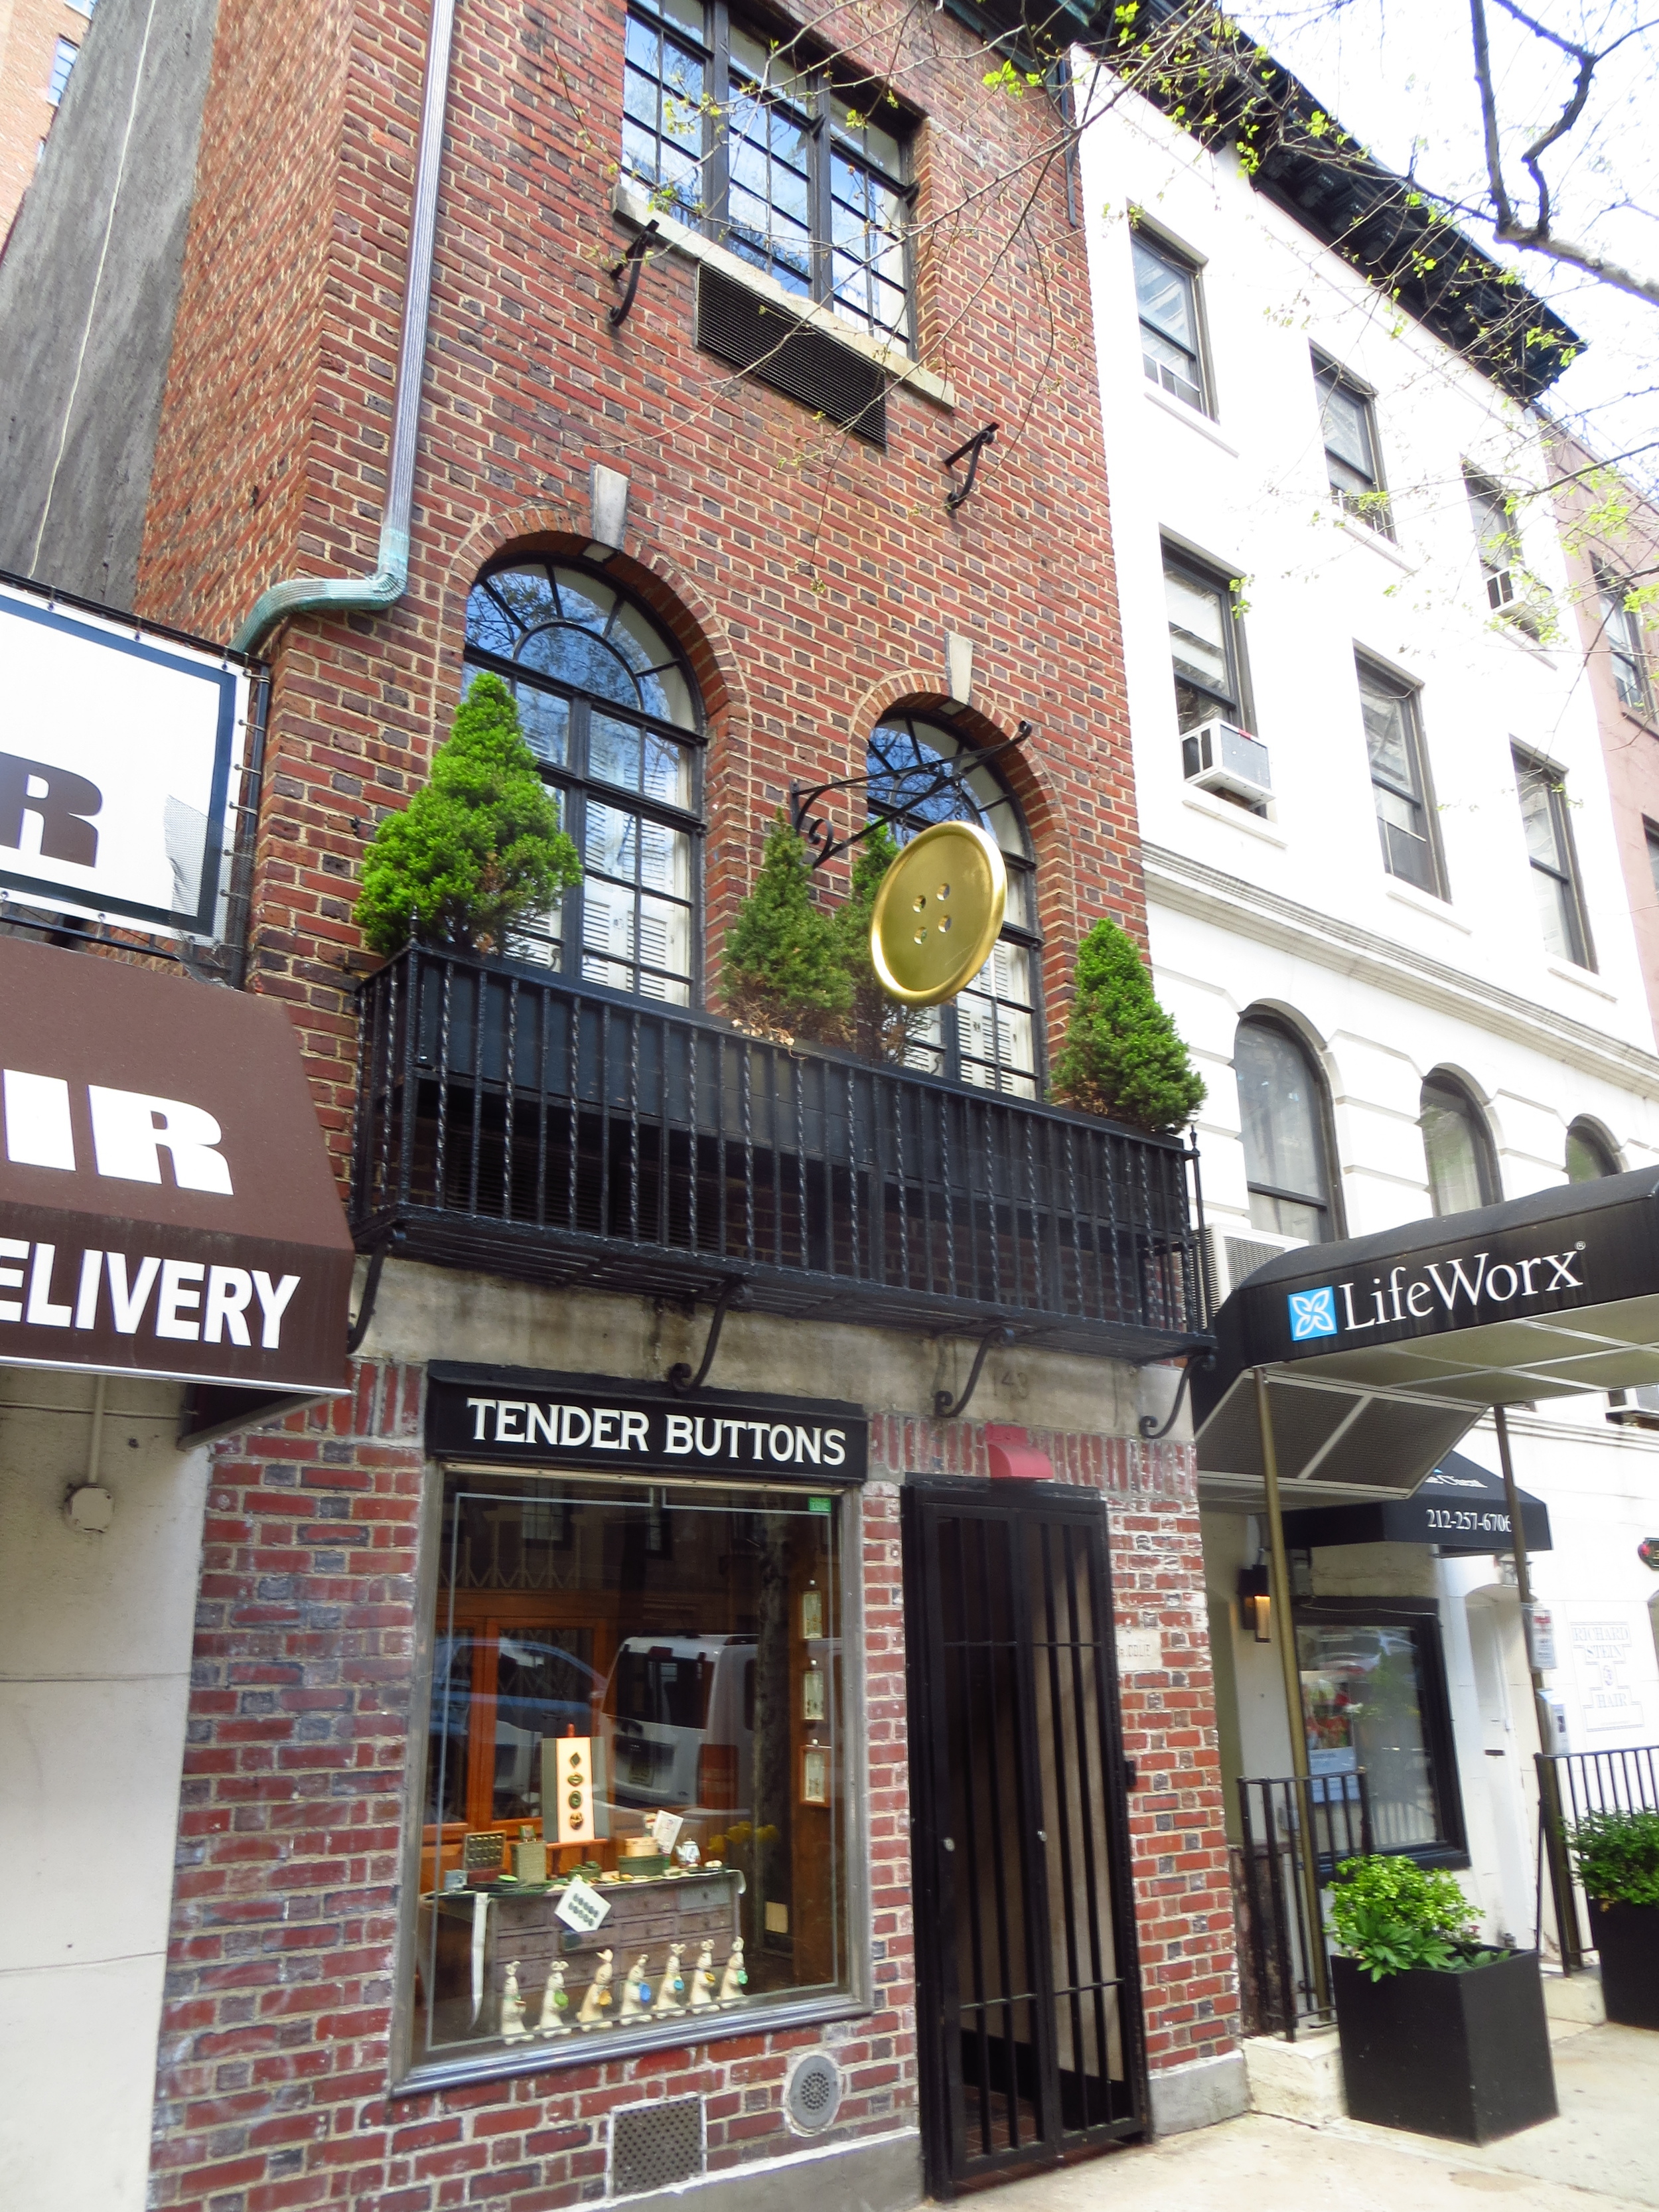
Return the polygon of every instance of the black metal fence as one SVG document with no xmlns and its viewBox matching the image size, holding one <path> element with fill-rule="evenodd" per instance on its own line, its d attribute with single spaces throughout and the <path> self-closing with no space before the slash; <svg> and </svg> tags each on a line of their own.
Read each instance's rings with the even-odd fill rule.
<svg viewBox="0 0 1659 2212">
<path fill-rule="evenodd" d="M 1184 1350 L 1206 1325 L 1198 1231 L 1188 1196 L 1191 1156 L 1178 1139 L 1155 1139 L 1073 1113 L 821 1050 L 757 1040 L 692 1011 L 624 998 L 461 954 L 410 948 L 363 984 L 353 1212 L 362 1247 L 399 1227 L 405 1255 L 525 1277 L 686 1296 L 741 1276 L 757 1306 L 927 1329 L 1012 1324 L 1027 1340 L 1146 1359 Z"/>
<path fill-rule="evenodd" d="M 1332 2016 L 1322 1899 L 1337 1866 L 1346 1857 L 1370 1853 L 1374 1845 L 1367 1776 L 1363 1769 L 1343 1774 L 1309 1778 L 1241 1778 L 1238 1782 L 1242 1841 L 1234 1856 L 1243 2009 L 1246 2033 L 1281 2033 L 1293 2041 L 1300 2027 L 1326 2024 Z"/>
<path fill-rule="evenodd" d="M 1582 1893 L 1575 1879 L 1565 1838 L 1577 1821 L 1589 1813 L 1620 1810 L 1659 1810 L 1659 1745 L 1620 1749 L 1534 1756 L 1539 1787 L 1540 1888 L 1542 1870 L 1547 1870 L 1563 1971 L 1570 1974 L 1582 1966 L 1589 1944 L 1581 1911 Z"/>
</svg>

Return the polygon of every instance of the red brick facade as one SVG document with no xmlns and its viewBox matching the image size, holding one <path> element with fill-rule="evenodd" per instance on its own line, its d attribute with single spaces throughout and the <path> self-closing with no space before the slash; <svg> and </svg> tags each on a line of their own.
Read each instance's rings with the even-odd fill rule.
<svg viewBox="0 0 1659 2212">
<path fill-rule="evenodd" d="M 421 784 L 458 699 L 467 594 L 483 563 L 509 548 L 580 556 L 596 462 L 629 477 L 628 543 L 608 572 L 648 601 L 692 662 L 708 717 L 703 935 L 711 1004 L 722 935 L 790 782 L 848 775 L 884 710 L 945 703 L 945 632 L 974 641 L 974 703 L 957 725 L 985 740 L 1037 726 L 1009 774 L 1035 838 L 1048 1033 L 1058 1036 L 1077 935 L 1103 912 L 1145 932 L 1085 261 L 1046 98 L 987 88 L 988 50 L 943 12 L 889 16 L 861 0 L 823 20 L 916 109 L 921 359 L 955 391 L 953 407 L 896 386 L 883 453 L 695 349 L 691 266 L 657 256 L 620 331 L 605 269 L 629 235 L 609 211 L 621 137 L 623 6 L 597 0 L 562 11 L 488 0 L 459 10 L 448 108 L 408 594 L 386 615 L 291 621 L 276 636 L 252 921 L 252 987 L 288 1004 L 308 1054 L 318 1111 L 343 1172 L 356 1088 L 352 983 L 369 964 L 350 920 L 364 839 Z M 418 1369 L 361 1366 L 354 1400 L 222 1449 L 210 1496 L 159 2092 L 156 2203 L 233 2212 L 335 2203 L 409 2212 L 477 2203 L 520 2212 L 603 2193 L 606 2112 L 663 2093 L 706 2096 L 711 2170 L 790 2148 L 779 2093 L 789 2053 L 823 2031 L 772 2033 L 399 2099 L 388 2096 L 422 1483 Z M 140 573 L 140 612 L 228 638 L 269 584 L 290 574 L 366 577 L 374 568 L 386 483 L 428 26 L 417 0 L 221 0 L 197 194 Z M 1155 2072 L 1232 2049 L 1237 2001 L 1191 1453 L 1033 1431 L 1063 1477 L 1108 1494 L 1120 1621 L 1161 1629 L 1168 1672 L 1127 1680 L 1123 1697 L 1149 2054 Z M 863 1521 L 876 2011 L 828 2034 L 848 2075 L 839 2139 L 915 2125 L 916 2092 L 897 1476 L 959 1457 L 983 1471 L 983 1432 L 970 1423 L 879 1420 Z M 947 514 L 943 456 L 990 420 L 1002 424 L 971 501 Z"/>
<path fill-rule="evenodd" d="M 655 2096 L 704 2095 L 710 2172 L 799 2147 L 781 2115 L 781 2083 L 791 2051 L 830 2040 L 848 2076 L 832 2142 L 915 2124 L 917 2096 L 909 1872 L 902 1572 L 896 1477 L 907 1471 L 983 1468 L 984 1431 L 968 1422 L 877 1421 L 863 1517 L 873 2012 L 839 2027 L 772 2033 L 414 2096 L 388 2097 L 397 1920 L 422 1468 L 420 1369 L 359 1364 L 352 1399 L 220 1448 L 209 1496 L 159 2085 L 155 2203 L 233 2212 L 335 2203 L 409 2212 L 479 2204 L 496 2212 L 537 2212 L 601 2193 L 607 2112 Z M 1229 2050 L 1236 2027 L 1231 1932 L 1206 1645 L 1196 1603 L 1201 1583 L 1193 1468 L 1188 1449 L 1030 1431 L 1060 1476 L 1107 1493 L 1119 1623 L 1162 1628 L 1168 1671 L 1124 1683 L 1124 1742 L 1141 1776 L 1132 1805 L 1139 1941 L 1152 2069 Z"/>
<path fill-rule="evenodd" d="M 1082 229 L 1071 227 L 1048 103 L 987 90 L 985 50 L 949 16 L 927 13 L 884 40 L 873 7 L 840 10 L 835 27 L 917 107 L 922 359 L 955 388 L 955 410 L 897 387 L 882 453 L 693 348 L 692 269 L 672 255 L 651 262 L 626 325 L 610 331 L 608 264 L 629 235 L 609 211 L 621 137 L 622 6 L 594 0 L 575 12 L 495 5 L 462 9 L 456 31 L 408 596 L 386 617 L 295 621 L 277 638 L 255 933 L 257 988 L 286 998 L 311 1048 L 319 1106 L 337 1141 L 350 1112 L 352 1043 L 341 974 L 363 964 L 349 912 L 363 836 L 417 786 L 457 701 L 467 592 L 485 560 L 513 545 L 578 550 L 588 542 L 588 471 L 597 460 L 630 477 L 629 542 L 611 572 L 648 597 L 694 660 L 708 709 L 707 938 L 711 978 L 723 929 L 790 781 L 847 775 L 885 707 L 945 697 L 945 631 L 973 638 L 978 733 L 1038 726 L 1012 775 L 1037 845 L 1051 1021 L 1061 1005 L 1076 933 L 1104 911 L 1145 932 Z M 426 31 L 425 10 L 389 0 L 335 0 L 275 15 L 250 0 L 224 0 L 140 577 L 140 611 L 229 636 L 267 584 L 287 574 L 365 575 L 374 568 L 383 499 Z M 992 418 L 1004 425 L 971 501 L 948 515 L 942 457 Z"/>
</svg>

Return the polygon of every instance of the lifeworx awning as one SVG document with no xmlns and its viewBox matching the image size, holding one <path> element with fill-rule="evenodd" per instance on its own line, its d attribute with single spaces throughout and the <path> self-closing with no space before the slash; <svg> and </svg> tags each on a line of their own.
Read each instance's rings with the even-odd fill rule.
<svg viewBox="0 0 1659 2212">
<path fill-rule="evenodd" d="M 0 1364 L 185 1380 L 246 1407 L 243 1392 L 314 1395 L 343 1389 L 353 1246 L 292 1024 L 280 1002 L 82 953 L 0 937 Z"/>
<path fill-rule="evenodd" d="M 1222 1304 L 1213 1322 L 1218 1352 L 1192 1379 L 1199 1474 L 1211 1492 L 1254 1489 L 1265 1475 L 1253 1370 L 1267 1376 L 1280 1479 L 1290 1496 L 1409 1496 L 1489 1407 L 1659 1382 L 1659 1171 L 1650 1170 L 1552 1188 L 1480 1211 L 1411 1223 L 1367 1237 L 1294 1249 L 1258 1268 Z"/>
<path fill-rule="evenodd" d="M 1492 1553 L 1510 1549 L 1510 1518 L 1503 1479 L 1460 1453 L 1449 1453 L 1407 1498 L 1367 1498 L 1287 1513 L 1283 1519 L 1285 1543 L 1296 1548 L 1374 1542 L 1405 1543 L 1435 1547 L 1443 1553 Z M 1543 1500 L 1521 1490 L 1519 1496 L 1525 1547 L 1530 1555 L 1553 1549 L 1548 1510 Z"/>
</svg>

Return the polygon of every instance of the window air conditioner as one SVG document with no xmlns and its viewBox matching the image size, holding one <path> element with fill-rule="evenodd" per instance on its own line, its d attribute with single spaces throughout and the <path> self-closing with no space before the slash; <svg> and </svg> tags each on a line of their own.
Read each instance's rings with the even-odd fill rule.
<svg viewBox="0 0 1659 2212">
<path fill-rule="evenodd" d="M 1609 1392 L 1607 1419 L 1615 1424 L 1649 1428 L 1659 1428 L 1659 1385 L 1641 1385 L 1624 1390 Z"/>
<path fill-rule="evenodd" d="M 1218 719 L 1205 722 L 1185 734 L 1182 742 L 1185 778 L 1202 789 L 1228 793 L 1259 804 L 1272 796 L 1267 748 L 1244 731 Z"/>
<path fill-rule="evenodd" d="M 1224 1230 L 1212 1222 L 1206 1226 L 1212 1297 L 1218 1305 L 1253 1272 L 1285 1252 L 1303 1249 L 1306 1241 L 1243 1225 Z"/>
</svg>

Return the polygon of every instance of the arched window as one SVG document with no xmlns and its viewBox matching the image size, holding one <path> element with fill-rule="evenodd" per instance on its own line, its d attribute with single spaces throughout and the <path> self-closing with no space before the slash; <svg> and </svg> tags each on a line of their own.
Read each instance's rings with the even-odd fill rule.
<svg viewBox="0 0 1659 2212">
<path fill-rule="evenodd" d="M 1259 1229 L 1314 1243 L 1329 1240 L 1336 1232 L 1334 1218 L 1324 1085 L 1305 1047 L 1287 1025 L 1269 1017 L 1255 1014 L 1240 1023 L 1236 1036 L 1235 1058 L 1252 1225 Z"/>
<path fill-rule="evenodd" d="M 915 1018 L 904 1054 L 908 1065 L 1005 1094 L 1036 1097 L 1041 1071 L 1040 937 L 1036 929 L 1035 860 L 1023 813 L 993 766 L 981 763 L 944 773 L 975 753 L 948 726 L 915 716 L 896 714 L 885 719 L 871 737 L 866 755 L 870 810 L 887 819 L 901 843 L 937 822 L 955 818 L 977 823 L 995 837 L 1005 860 L 1009 888 L 1002 935 L 979 975 L 956 1000 Z"/>
<path fill-rule="evenodd" d="M 562 819 L 582 857 L 583 879 L 537 927 L 516 933 L 508 948 L 518 957 L 538 960 L 583 981 L 678 1005 L 691 1002 L 696 964 L 702 714 L 690 672 L 653 618 L 609 580 L 584 568 L 511 558 L 487 570 L 469 596 L 465 654 L 468 669 L 495 672 L 514 688 L 526 738 L 560 799 Z"/>
<path fill-rule="evenodd" d="M 1421 1096 L 1420 1119 L 1434 1214 L 1443 1216 L 1496 1204 L 1501 1195 L 1495 1158 L 1486 1121 L 1461 1083 L 1444 1073 L 1437 1073 L 1424 1083 Z"/>
<path fill-rule="evenodd" d="M 1606 1138 L 1592 1122 L 1581 1119 L 1571 1124 L 1566 1138 L 1565 1163 L 1568 1181 L 1578 1182 L 1604 1178 L 1622 1172 Z"/>
</svg>

